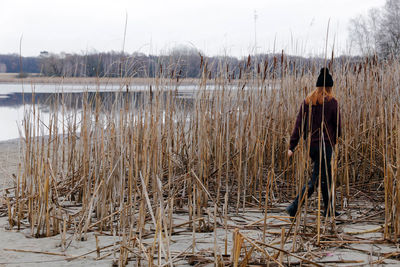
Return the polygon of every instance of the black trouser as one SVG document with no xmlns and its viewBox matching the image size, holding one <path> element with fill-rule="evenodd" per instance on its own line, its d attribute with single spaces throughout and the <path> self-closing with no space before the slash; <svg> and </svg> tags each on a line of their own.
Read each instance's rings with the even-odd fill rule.
<svg viewBox="0 0 400 267">
<path fill-rule="evenodd" d="M 327 212 L 329 205 L 333 201 L 329 197 L 330 186 L 332 183 L 331 171 L 331 167 L 332 147 L 328 145 L 324 146 L 326 147 L 322 147 L 322 153 L 320 156 L 320 147 L 316 146 L 311 146 L 310 151 L 310 156 L 314 165 L 311 179 L 308 183 L 307 187 L 307 191 L 308 199 L 312 195 L 315 189 L 318 185 L 319 179 L 319 172 L 321 169 L 321 189 L 325 210 Z M 304 186 L 301 192 L 295 199 L 292 204 L 296 210 L 301 199 L 304 202 L 303 196 L 306 190 L 306 186 Z M 331 205 L 331 209 L 333 208 Z"/>
</svg>

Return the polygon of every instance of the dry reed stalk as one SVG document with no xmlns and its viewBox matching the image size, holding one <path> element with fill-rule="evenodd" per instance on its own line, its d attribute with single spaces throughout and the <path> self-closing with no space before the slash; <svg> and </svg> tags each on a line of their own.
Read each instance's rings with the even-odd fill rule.
<svg viewBox="0 0 400 267">
<path fill-rule="evenodd" d="M 281 242 L 280 246 L 281 250 L 284 250 L 285 240 L 285 229 L 283 226 L 281 229 Z M 279 252 L 279 261 L 282 265 L 283 259 L 283 253 L 281 252 Z"/>
<path fill-rule="evenodd" d="M 172 223 L 176 208 L 187 210 L 192 236 L 192 254 L 196 255 L 197 233 L 203 229 L 206 221 L 203 214 L 211 206 L 214 210 L 213 223 L 216 236 L 217 216 L 221 217 L 225 231 L 224 256 L 228 253 L 229 215 L 233 212 L 247 212 L 251 206 L 264 210 L 262 242 L 266 243 L 268 213 L 277 203 L 288 202 L 306 183 L 309 176 L 308 141 L 301 141 L 292 162 L 287 162 L 286 154 L 288 139 L 300 103 L 314 85 L 316 67 L 293 62 L 282 53 L 280 59 L 272 58 L 273 63 L 263 62 L 255 73 L 252 58 L 239 69 L 241 79 L 227 79 L 229 73 L 222 73 L 213 80 L 214 90 L 208 88 L 211 65 L 203 64 L 203 75 L 189 99 L 180 98 L 179 84 L 159 78 L 154 82 L 158 85 L 147 92 L 135 94 L 120 92 L 105 96 L 101 93 L 85 94 L 79 99 L 63 94 L 55 100 L 47 122 L 35 101 L 26 111 L 23 126 L 25 151 L 14 195 L 7 199 L 9 226 L 21 227 L 23 219 L 27 217 L 32 235 L 39 237 L 74 231 L 80 237 L 91 231 L 100 231 L 121 237 L 120 262 L 125 264 L 133 251 L 151 264 L 171 264 L 173 260 L 170 249 L 171 236 L 177 226 Z M 336 61 L 332 66 L 335 83 L 335 92 L 342 112 L 343 134 L 335 151 L 333 166 L 334 185 L 331 194 L 333 198 L 337 187 L 337 203 L 350 202 L 353 189 L 374 193 L 374 198 L 385 205 L 384 237 L 395 242 L 400 235 L 400 142 L 399 125 L 400 119 L 398 83 L 400 64 L 395 60 L 372 63 L 364 59 L 360 64 Z M 293 251 L 297 250 L 296 243 L 306 228 L 314 231 L 314 225 L 307 222 L 308 206 L 315 207 L 313 200 L 303 199 L 304 215 L 300 212 L 285 235 L 285 243 L 289 237 L 293 237 Z M 322 225 L 318 215 L 316 228 L 317 240 L 322 244 L 320 229 Z M 145 236 L 152 236 L 152 245 L 143 242 Z M 218 257 L 219 244 L 214 243 L 214 257 Z M 73 212 L 65 208 L 68 203 L 77 207 Z M 254 257 L 255 253 L 248 253 L 245 258 Z M 164 90 L 169 85 L 177 90 Z M 266 261 L 270 258 L 261 252 Z M 316 208 L 320 214 L 319 200 Z M 157 253 L 157 262 L 152 260 Z"/>
</svg>

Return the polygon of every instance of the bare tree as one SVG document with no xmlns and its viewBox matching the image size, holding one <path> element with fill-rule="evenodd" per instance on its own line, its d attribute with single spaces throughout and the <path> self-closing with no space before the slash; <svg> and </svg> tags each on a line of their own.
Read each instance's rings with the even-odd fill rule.
<svg viewBox="0 0 400 267">
<path fill-rule="evenodd" d="M 349 38 L 352 44 L 354 44 L 359 52 L 364 55 L 371 55 L 377 53 L 378 43 L 378 37 L 380 25 L 380 10 L 375 8 L 369 11 L 367 16 L 360 15 L 352 19 L 351 18 L 349 29 Z"/>
<path fill-rule="evenodd" d="M 378 49 L 380 53 L 386 56 L 393 54 L 399 54 L 400 50 L 400 0 L 387 0 L 385 5 L 382 11 L 382 18 L 380 24 L 378 35 L 379 45 Z"/>
<path fill-rule="evenodd" d="M 350 21 L 349 32 L 349 38 L 354 46 L 355 45 L 360 53 L 364 55 L 370 55 L 377 54 L 383 57 L 388 57 L 391 55 L 396 55 L 400 53 L 400 0 L 386 0 L 385 5 L 381 8 L 374 8 L 368 11 L 368 15 L 364 16 L 360 15 L 354 18 Z"/>
</svg>

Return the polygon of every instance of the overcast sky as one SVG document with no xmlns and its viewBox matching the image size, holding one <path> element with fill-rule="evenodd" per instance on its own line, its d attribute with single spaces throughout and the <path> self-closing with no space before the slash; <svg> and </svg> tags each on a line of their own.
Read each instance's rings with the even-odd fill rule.
<svg viewBox="0 0 400 267">
<path fill-rule="evenodd" d="M 110 1 L 100 0 L 0 0 L 0 54 L 9 53 L 19 53 L 19 41 L 22 35 L 22 56 L 35 56 L 44 50 L 51 52 L 84 53 L 88 51 L 121 51 L 123 46 L 125 18 L 128 14 L 125 50 L 130 53 L 136 51 L 155 54 L 164 53 L 178 45 L 185 45 L 197 48 L 207 55 L 226 54 L 236 56 L 242 56 L 254 52 L 257 41 L 257 52 L 270 52 L 284 50 L 288 53 L 306 56 L 323 54 L 328 23 L 330 18 L 330 27 L 328 43 L 330 51 L 334 46 L 336 54 L 348 53 L 350 48 L 348 41 L 348 21 L 359 14 L 366 14 L 369 8 L 384 6 L 384 0 L 237 0 L 114 0 Z M 254 17 L 255 11 L 257 15 L 256 24 Z"/>
</svg>

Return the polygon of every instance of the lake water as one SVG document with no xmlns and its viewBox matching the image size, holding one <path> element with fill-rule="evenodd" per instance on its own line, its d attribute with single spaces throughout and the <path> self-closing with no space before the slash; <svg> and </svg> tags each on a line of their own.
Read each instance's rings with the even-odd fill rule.
<svg viewBox="0 0 400 267">
<path fill-rule="evenodd" d="M 79 103 L 79 99 L 83 96 L 83 92 L 88 92 L 89 97 L 94 95 L 97 92 L 103 100 L 114 98 L 117 93 L 121 94 L 129 94 L 129 96 L 139 99 L 144 97 L 149 90 L 149 86 L 131 86 L 128 93 L 126 93 L 126 88 L 122 88 L 118 85 L 80 85 L 72 84 L 68 85 L 52 84 L 0 84 L 0 141 L 18 138 L 22 136 L 22 123 L 25 113 L 30 111 L 33 99 L 41 113 L 41 117 L 44 121 L 48 121 L 49 115 L 52 105 L 55 96 L 67 95 L 71 103 Z M 195 86 L 180 86 L 179 89 L 178 97 L 190 100 L 192 98 Z M 174 88 L 165 88 L 169 90 Z"/>
</svg>

